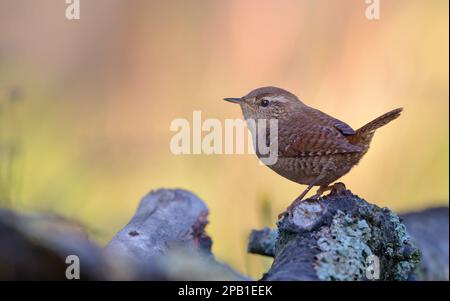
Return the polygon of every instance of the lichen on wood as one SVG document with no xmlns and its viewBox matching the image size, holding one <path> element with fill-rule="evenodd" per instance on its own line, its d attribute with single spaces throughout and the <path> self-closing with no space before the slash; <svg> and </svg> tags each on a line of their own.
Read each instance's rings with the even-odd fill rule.
<svg viewBox="0 0 450 301">
<path fill-rule="evenodd" d="M 396 214 L 386 208 L 381 208 L 365 201 L 347 190 L 342 192 L 333 191 L 330 195 L 319 199 L 307 199 L 288 209 L 278 222 L 278 234 L 275 239 L 275 247 L 273 252 L 264 255 L 274 255 L 274 261 L 270 270 L 263 276 L 263 280 L 408 280 L 412 275 L 415 267 L 420 259 L 420 251 L 413 243 L 404 226 Z M 372 274 L 373 257 L 379 262 L 379 273 Z M 263 241 L 265 245 L 270 245 L 270 241 Z M 252 245 L 249 250 L 259 248 Z"/>
<path fill-rule="evenodd" d="M 84 280 L 251 280 L 217 260 L 211 252 L 212 239 L 206 234 L 205 228 L 208 222 L 208 209 L 205 203 L 191 192 L 178 189 L 160 189 L 150 193 L 143 198 L 135 214 L 124 228 L 115 235 L 105 249 L 89 239 L 82 225 L 55 215 L 18 213 L 8 209 L 0 209 L 0 280 L 58 280 L 65 279 L 66 259 L 67 255 L 77 255 L 82 265 L 80 277 Z M 380 269 L 379 280 L 448 280 L 448 208 L 437 208 L 399 216 L 388 209 L 371 204 L 348 191 L 341 193 L 333 190 L 330 195 L 318 200 L 309 199 L 296 203 L 282 217 L 277 224 L 277 229 L 268 228 L 252 232 L 248 248 L 248 252 L 275 257 L 272 266 L 262 279 L 267 280 L 361 280 L 372 279 L 376 274 L 373 270 L 374 256 L 379 259 Z M 423 251 L 423 257 L 418 266 L 421 256 L 418 247 Z"/>
</svg>

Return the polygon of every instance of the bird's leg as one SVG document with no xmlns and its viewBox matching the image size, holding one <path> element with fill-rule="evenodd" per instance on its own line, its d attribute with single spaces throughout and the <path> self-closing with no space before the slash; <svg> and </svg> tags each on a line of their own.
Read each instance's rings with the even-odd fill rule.
<svg viewBox="0 0 450 301">
<path fill-rule="evenodd" d="M 295 201 L 283 212 L 278 215 L 279 220 L 285 213 L 289 211 L 293 208 L 300 202 L 302 201 L 302 200 L 305 196 L 320 179 L 321 177 L 321 175 L 319 175 L 319 176 L 315 178 L 301 194 L 299 197 L 297 197 Z"/>
<path fill-rule="evenodd" d="M 322 185 L 324 186 L 320 186 L 315 195 L 314 194 L 311 198 L 318 200 L 320 199 L 322 194 L 327 191 L 329 191 L 333 189 L 334 185 Z"/>
<path fill-rule="evenodd" d="M 313 180 L 301 194 L 294 202 L 293 204 L 301 201 L 305 196 L 313 187 L 317 182 L 319 179 L 319 177 L 317 177 L 317 178 Z"/>
<path fill-rule="evenodd" d="M 346 191 L 347 190 L 345 184 L 341 182 L 336 182 L 338 183 L 334 183 L 331 187 L 331 193 L 329 194 L 337 195 L 342 193 Z"/>
<path fill-rule="evenodd" d="M 339 194 L 346 190 L 346 188 L 345 184 L 341 182 L 338 182 L 331 185 L 320 186 L 315 195 L 310 198 L 314 198 L 319 199 L 322 194 L 327 191 L 331 191 L 331 194 Z"/>
<path fill-rule="evenodd" d="M 280 219 L 287 212 L 291 211 L 298 203 L 302 201 L 302 200 L 305 196 L 312 188 L 314 186 L 324 177 L 329 170 L 332 163 L 330 160 L 322 169 L 318 176 L 314 179 L 296 200 L 290 205 L 288 207 L 284 212 L 279 214 L 278 217 Z M 321 192 L 322 185 L 317 192 L 321 191 L 319 195 L 315 198 L 317 199 L 325 190 L 323 189 L 329 188 L 325 185 Z"/>
</svg>

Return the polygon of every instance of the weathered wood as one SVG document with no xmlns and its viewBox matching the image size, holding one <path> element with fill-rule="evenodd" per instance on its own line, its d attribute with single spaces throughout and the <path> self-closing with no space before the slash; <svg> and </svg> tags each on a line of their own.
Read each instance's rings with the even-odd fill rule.
<svg viewBox="0 0 450 301">
<path fill-rule="evenodd" d="M 399 215 L 401 222 L 405 225 L 413 243 L 422 253 L 421 259 L 410 279 L 413 280 L 449 280 L 449 221 L 448 217 L 449 211 L 449 207 L 439 207 L 437 208 L 432 208 L 417 212 L 403 214 Z M 249 238 L 248 251 L 251 253 L 274 257 L 275 255 L 275 248 L 278 238 L 278 229 L 265 228 L 261 230 L 253 230 Z M 297 250 L 298 254 L 305 258 L 304 263 L 307 268 L 314 264 L 315 258 L 310 256 L 311 262 L 308 261 L 306 255 L 311 250 L 310 246 L 316 243 L 305 238 L 302 244 L 292 247 Z M 286 255 L 282 253 L 277 256 L 285 257 L 286 261 L 294 257 L 290 254 Z M 277 277 L 283 279 L 293 275 L 279 273 Z M 315 279 L 315 276 L 306 277 L 307 280 Z M 297 272 L 297 274 L 305 273 L 302 269 Z M 306 269 L 310 274 L 312 269 Z M 296 244 L 295 240 L 289 243 Z"/>
<path fill-rule="evenodd" d="M 177 245 L 202 251 L 210 254 L 212 241 L 209 236 L 205 235 L 204 228 L 207 223 L 208 209 L 204 202 L 190 192 L 183 190 L 160 189 L 150 193 L 142 199 L 140 204 L 135 214 L 127 225 L 113 237 L 106 247 L 110 251 L 117 252 L 123 255 L 127 255 L 137 260 L 147 262 L 154 259 L 152 257 L 164 254 L 168 249 Z"/>
<path fill-rule="evenodd" d="M 275 246 L 278 235 L 278 230 L 272 229 L 266 227 L 261 230 L 252 230 L 249 238 L 248 247 L 247 251 L 250 253 L 273 257 L 275 253 Z"/>
<path fill-rule="evenodd" d="M 150 193 L 143 198 L 135 214 L 127 225 L 113 237 L 106 247 L 108 252 L 121 255 L 133 260 L 140 266 L 157 262 L 157 265 L 166 277 L 173 280 L 247 280 L 250 279 L 236 272 L 229 267 L 216 261 L 211 254 L 212 239 L 205 233 L 204 229 L 208 222 L 208 209 L 205 203 L 192 193 L 188 191 L 179 189 L 160 189 Z"/>
<path fill-rule="evenodd" d="M 86 280 L 127 278 L 124 274 L 120 273 L 120 269 L 114 270 L 114 264 L 109 264 L 108 258 L 104 257 L 102 249 L 88 239 L 86 234 L 80 225 L 55 215 L 41 214 L 19 214 L 7 209 L 0 209 L 0 280 L 59 280 L 66 279 L 65 273 L 68 266 L 65 261 L 68 255 L 77 255 L 81 262 L 80 277 Z"/>
<path fill-rule="evenodd" d="M 274 255 L 274 262 L 269 271 L 263 276 L 263 280 L 367 280 L 372 278 L 372 274 L 368 274 L 371 264 L 368 260 L 374 255 L 380 260 L 380 280 L 406 280 L 410 278 L 420 258 L 420 252 L 413 244 L 404 226 L 393 212 L 386 208 L 380 208 L 365 201 L 348 191 L 341 192 L 333 191 L 330 195 L 318 200 L 308 199 L 297 203 L 289 209 L 278 222 L 278 235 L 274 235 L 273 231 L 265 230 L 266 235 L 262 235 L 263 239 L 250 241 L 249 250 L 261 250 L 264 255 Z M 274 245 L 270 240 L 275 238 L 275 249 L 264 247 Z M 253 232 L 254 238 L 257 232 Z"/>
<path fill-rule="evenodd" d="M 80 225 L 57 216 L 41 214 L 26 215 L 16 213 L 10 210 L 0 210 L 0 280 L 66 280 L 66 256 L 77 255 L 80 262 L 80 278 L 84 280 L 249 280 L 226 265 L 216 261 L 211 253 L 211 240 L 203 230 L 207 223 L 208 210 L 204 202 L 188 191 L 161 189 L 149 194 L 143 199 L 133 218 L 110 242 L 105 249 L 90 241 Z"/>
<path fill-rule="evenodd" d="M 55 215 L 41 214 L 22 214 L 0 208 L 0 280 L 65 280 L 66 260 L 67 255 L 77 255 L 80 259 L 82 280 L 250 280 L 226 265 L 217 261 L 211 253 L 212 240 L 206 233 L 208 210 L 204 202 L 190 192 L 177 189 L 159 189 L 144 197 L 131 221 L 103 248 L 90 240 L 81 225 Z M 380 259 L 380 280 L 448 280 L 448 208 L 438 208 L 402 215 L 403 223 L 399 217 L 387 208 L 381 208 L 369 203 L 347 191 L 341 192 L 333 191 L 330 195 L 318 200 L 305 200 L 292 206 L 279 220 L 277 229 L 266 229 L 251 232 L 248 248 L 248 252 L 275 257 L 271 269 L 263 276 L 263 280 L 366 280 L 368 265 L 367 258 L 374 254 Z M 418 266 L 420 253 L 418 248 L 422 250 L 422 260 Z"/>
<path fill-rule="evenodd" d="M 400 215 L 408 231 L 413 238 L 416 244 L 422 253 L 422 259 L 415 273 L 418 280 L 440 280 L 449 281 L 449 207 L 439 207 L 437 208 L 432 208 L 417 212 L 408 213 Z"/>
</svg>

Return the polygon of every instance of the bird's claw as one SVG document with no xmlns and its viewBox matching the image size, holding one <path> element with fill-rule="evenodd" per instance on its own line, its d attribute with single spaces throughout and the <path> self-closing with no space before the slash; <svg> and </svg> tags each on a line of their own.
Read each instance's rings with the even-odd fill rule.
<svg viewBox="0 0 450 301">
<path fill-rule="evenodd" d="M 310 199 L 318 202 L 323 200 L 323 198 L 321 194 L 316 194 L 312 196 L 311 195 Z"/>
<path fill-rule="evenodd" d="M 336 182 L 338 183 L 333 184 L 331 188 L 332 188 L 330 194 L 331 195 L 339 195 L 345 193 L 347 190 L 345 184 L 341 182 Z"/>
</svg>

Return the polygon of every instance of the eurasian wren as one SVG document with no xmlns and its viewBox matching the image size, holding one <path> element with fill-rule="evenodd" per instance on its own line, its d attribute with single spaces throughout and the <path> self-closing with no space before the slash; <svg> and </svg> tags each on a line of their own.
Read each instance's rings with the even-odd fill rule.
<svg viewBox="0 0 450 301">
<path fill-rule="evenodd" d="M 318 110 L 308 106 L 302 102 L 293 94 L 285 90 L 275 87 L 263 87 L 254 90 L 240 98 L 225 98 L 224 100 L 239 104 L 246 120 L 271 119 L 278 119 L 278 157 L 276 163 L 268 166 L 277 173 L 286 178 L 298 183 L 308 185 L 304 192 L 296 200 L 301 200 L 313 186 L 320 186 L 315 196 L 319 196 L 325 191 L 331 189 L 329 185 L 350 171 L 360 160 L 368 150 L 373 136 L 376 130 L 400 116 L 402 108 L 395 109 L 373 120 L 357 130 L 353 130 L 349 125 Z"/>
</svg>

